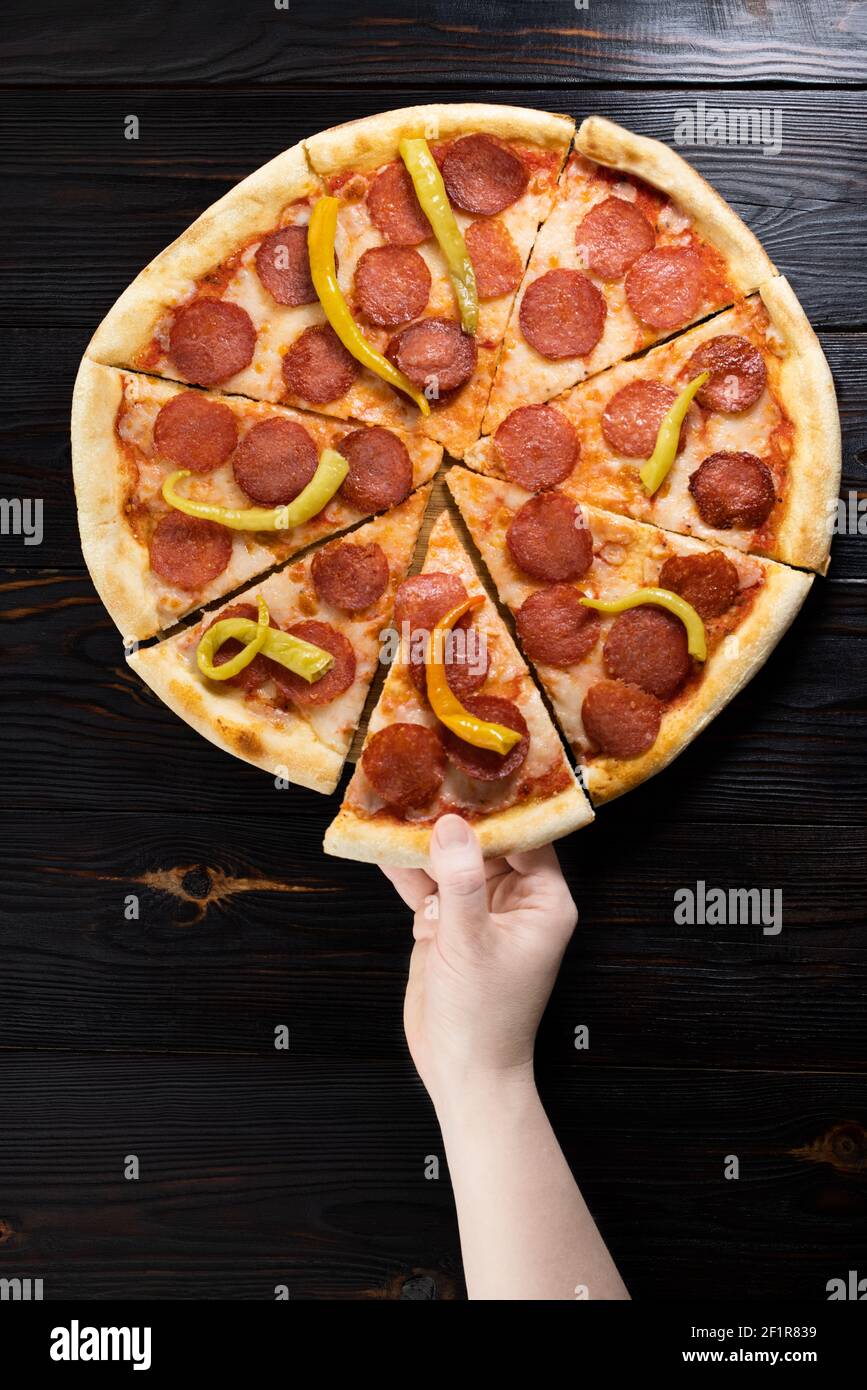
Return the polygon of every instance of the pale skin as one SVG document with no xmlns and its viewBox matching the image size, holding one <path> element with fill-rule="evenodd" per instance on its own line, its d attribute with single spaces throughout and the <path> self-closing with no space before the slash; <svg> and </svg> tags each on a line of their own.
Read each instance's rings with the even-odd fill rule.
<svg viewBox="0 0 867 1390">
<path fill-rule="evenodd" d="M 432 836 L 429 873 L 421 869 L 383 869 L 414 916 L 414 940 L 404 1011 L 405 1030 L 412 1058 L 434 1105 L 441 1126 L 457 1209 L 467 1291 L 472 1300 L 623 1300 L 629 1296 L 558 1145 L 536 1091 L 533 1069 L 534 1040 L 566 947 L 577 922 L 577 912 L 552 847 L 484 862 L 475 832 L 457 815 L 442 816 Z"/>
</svg>

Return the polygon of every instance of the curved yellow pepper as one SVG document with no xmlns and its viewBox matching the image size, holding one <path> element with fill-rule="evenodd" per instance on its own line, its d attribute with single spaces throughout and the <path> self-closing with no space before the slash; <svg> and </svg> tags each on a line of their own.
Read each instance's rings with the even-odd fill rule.
<svg viewBox="0 0 867 1390">
<path fill-rule="evenodd" d="M 190 470 L 176 470 L 165 479 L 162 488 L 163 499 L 172 507 L 188 515 L 216 522 L 230 529 L 242 531 L 285 531 L 299 525 L 317 515 L 337 492 L 348 472 L 348 462 L 335 450 L 327 448 L 322 452 L 316 471 L 310 481 L 292 502 L 275 508 L 228 508 L 187 498 L 177 492 L 177 484 L 190 475 Z"/>
<path fill-rule="evenodd" d="M 210 679 L 220 681 L 230 679 L 249 665 L 257 654 L 261 652 L 309 682 L 318 679 L 330 669 L 334 662 L 332 654 L 301 638 L 269 626 L 269 612 L 264 599 L 257 595 L 258 621 L 236 617 L 219 620 L 202 635 L 196 650 L 197 666 L 201 673 Z M 245 643 L 241 652 L 218 666 L 214 664 L 213 658 L 222 645 L 231 638 Z"/>
<path fill-rule="evenodd" d="M 354 358 L 385 381 L 411 397 L 425 416 L 430 414 L 429 402 L 399 370 L 367 341 L 351 314 L 338 283 L 335 266 L 334 245 L 339 199 L 325 195 L 314 205 L 308 229 L 308 245 L 311 276 L 319 300 L 328 321 L 343 344 Z"/>
<path fill-rule="evenodd" d="M 707 656 L 706 632 L 703 621 L 694 607 L 678 594 L 660 587 L 643 587 L 619 598 L 611 600 L 600 600 L 583 597 L 580 602 L 585 606 L 607 613 L 619 613 L 636 606 L 651 605 L 663 607 L 681 620 L 686 629 L 689 655 L 700 661 L 705 661 Z"/>
<path fill-rule="evenodd" d="M 710 372 L 704 371 L 691 381 L 679 394 L 660 424 L 653 453 L 641 469 L 639 474 L 642 484 L 649 495 L 653 495 L 668 475 L 676 455 L 681 426 L 693 398 L 709 378 Z"/>
<path fill-rule="evenodd" d="M 465 241 L 450 204 L 439 168 L 425 138 L 404 138 L 399 145 L 399 152 L 413 183 L 419 203 L 431 226 L 437 241 L 445 257 L 459 308 L 462 328 L 468 335 L 475 335 L 478 327 L 479 305 L 475 273 Z"/>
<path fill-rule="evenodd" d="M 474 715 L 461 704 L 448 684 L 443 656 L 446 635 L 463 614 L 485 602 L 483 596 L 479 595 L 468 599 L 455 606 L 438 622 L 431 632 L 426 660 L 426 681 L 428 698 L 434 713 L 441 723 L 464 741 L 476 747 L 490 750 L 504 756 L 521 740 L 522 735 L 517 731 L 497 723 L 483 720 Z"/>
</svg>

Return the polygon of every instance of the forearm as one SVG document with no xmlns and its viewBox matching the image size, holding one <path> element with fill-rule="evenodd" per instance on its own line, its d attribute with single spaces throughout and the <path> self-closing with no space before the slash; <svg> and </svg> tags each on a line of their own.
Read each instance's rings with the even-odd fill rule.
<svg viewBox="0 0 867 1390">
<path fill-rule="evenodd" d="M 471 1084 L 456 1098 L 437 1107 L 457 1206 L 465 1276 L 470 1299 L 481 1300 L 625 1299 L 629 1296 L 568 1167 L 541 1104 L 530 1072 L 509 1080 Z"/>
</svg>

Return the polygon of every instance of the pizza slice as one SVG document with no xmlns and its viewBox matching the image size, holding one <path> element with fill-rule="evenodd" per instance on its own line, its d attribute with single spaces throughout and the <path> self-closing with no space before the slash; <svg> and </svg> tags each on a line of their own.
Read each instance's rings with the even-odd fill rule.
<svg viewBox="0 0 867 1390">
<path fill-rule="evenodd" d="M 422 572 L 406 580 L 396 594 L 395 625 L 399 649 L 369 723 L 364 746 L 338 815 L 326 833 L 324 847 L 330 854 L 369 862 L 423 866 L 427 861 L 430 834 L 437 817 L 451 810 L 473 823 L 487 857 L 540 846 L 590 822 L 593 813 L 573 773 L 541 697 L 498 612 L 484 590 L 447 512 L 442 512 L 433 527 Z M 508 747 L 480 746 L 492 727 L 507 737 Z M 455 608 L 465 609 L 446 633 L 437 626 Z M 431 666 L 439 664 L 439 685 L 431 696 Z"/>
<path fill-rule="evenodd" d="M 585 505 L 558 489 L 532 495 L 517 485 L 454 467 L 446 479 L 504 603 L 511 609 L 525 654 L 532 662 L 583 772 L 585 784 L 595 805 L 605 802 L 641 783 L 671 762 L 760 668 L 798 611 L 810 587 L 812 576 L 730 548 L 715 547 Z"/>
<path fill-rule="evenodd" d="M 128 656 L 129 664 L 171 709 L 216 746 L 285 780 L 328 794 L 336 786 L 381 655 L 381 634 L 390 623 L 395 592 L 411 561 L 430 488 L 425 486 L 394 509 L 359 527 L 347 537 L 328 542 L 180 633 Z M 221 669 L 246 659 L 247 663 L 223 679 Z M 255 649 L 260 627 L 264 645 Z"/>
<path fill-rule="evenodd" d="M 73 467 L 83 551 L 98 592 L 125 638 L 143 640 L 170 626 L 198 606 L 217 599 L 308 546 L 402 501 L 434 475 L 442 457 L 441 447 L 422 436 L 347 422 L 194 389 L 83 359 L 76 384 L 72 420 Z M 336 492 L 303 508 L 310 518 L 293 522 L 290 506 L 313 486 L 325 449 L 340 451 L 350 468 Z M 178 509 L 188 503 L 242 513 L 247 530 Z M 165 499 L 163 488 L 179 469 L 190 474 L 168 490 L 174 505 Z M 258 529 L 272 519 L 281 529 Z M 284 514 L 270 519 L 266 514 L 276 508 Z"/>
<path fill-rule="evenodd" d="M 757 239 L 725 201 L 679 155 L 660 142 L 636 135 L 599 116 L 590 116 L 580 126 L 552 213 L 541 229 L 514 305 L 483 427 L 490 434 L 517 405 L 545 402 L 574 384 L 749 293 L 776 272 Z"/>
<path fill-rule="evenodd" d="M 577 498 L 661 527 L 825 572 L 827 565 L 841 470 L 840 428 L 832 377 L 817 339 L 786 279 L 777 276 L 761 286 L 760 291 L 639 358 L 609 368 L 545 404 L 518 407 L 464 456 L 469 466 L 535 490 L 561 485 Z M 687 409 L 677 441 L 673 434 L 664 476 L 642 481 L 666 417 L 698 375 L 709 374 Z"/>
</svg>

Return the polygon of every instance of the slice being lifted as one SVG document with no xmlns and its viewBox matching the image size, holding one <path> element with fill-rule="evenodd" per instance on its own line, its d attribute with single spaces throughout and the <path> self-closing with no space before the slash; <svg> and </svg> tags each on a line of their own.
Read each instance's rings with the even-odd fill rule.
<svg viewBox="0 0 867 1390">
<path fill-rule="evenodd" d="M 390 621 L 395 592 L 411 560 L 429 491 L 423 487 L 395 509 L 363 525 L 344 538 L 330 541 L 180 634 L 128 656 L 129 663 L 172 710 L 215 745 L 275 775 L 323 793 L 332 792 L 338 780 L 380 657 L 380 634 Z M 204 634 L 219 621 L 240 618 L 256 623 L 258 596 L 266 602 L 271 626 L 329 653 L 334 661 L 318 680 L 309 681 L 268 657 L 268 646 L 228 681 L 203 676 L 196 656 Z M 214 667 L 232 660 L 242 649 L 232 638 L 210 654 Z"/>
<path fill-rule="evenodd" d="M 403 865 L 425 865 L 434 820 L 451 810 L 473 823 L 487 857 L 532 848 L 563 836 L 592 820 L 592 811 L 568 763 L 562 745 L 526 667 L 492 602 L 487 597 L 446 512 L 434 524 L 422 573 L 404 581 L 395 602 L 395 623 L 400 636 L 400 652 L 390 669 L 371 719 L 361 757 L 338 815 L 325 834 L 326 852 L 363 861 Z M 470 719 L 520 736 L 504 754 L 469 742 L 436 717 L 429 696 L 433 658 L 444 660 L 448 687 Z M 445 615 L 468 598 L 480 600 L 454 625 L 454 642 L 441 650 L 427 637 Z M 433 696 L 444 719 L 448 717 L 434 688 Z"/>
<path fill-rule="evenodd" d="M 758 241 L 725 201 L 681 157 L 660 142 L 634 135 L 600 116 L 584 120 L 561 182 L 557 202 L 536 240 L 526 274 L 515 301 L 483 427 L 490 434 L 517 405 L 544 402 L 572 385 L 750 292 L 776 272 Z"/>
<path fill-rule="evenodd" d="M 213 601 L 313 543 L 353 525 L 370 514 L 398 504 L 434 475 L 442 457 L 441 447 L 421 436 L 364 426 L 198 390 L 93 363 L 84 358 L 76 384 L 72 426 L 73 464 L 83 551 L 100 596 L 126 639 L 147 639 L 200 605 Z M 165 500 L 163 485 L 180 469 L 190 473 L 169 492 L 177 500 L 234 510 L 286 509 L 277 530 L 235 529 L 216 520 L 189 515 Z M 290 508 L 315 478 L 326 448 L 339 451 L 350 467 L 337 491 L 319 503 L 310 518 L 292 526 Z"/>
<path fill-rule="evenodd" d="M 583 769 L 590 798 L 598 804 L 623 793 L 662 769 L 692 740 L 759 669 L 797 613 L 809 589 L 813 577 L 735 550 L 717 548 L 581 504 L 561 490 L 532 495 L 514 484 L 455 468 L 448 474 L 448 484 L 504 602 L 514 614 L 520 640 L 552 702 L 564 732 Z M 586 605 L 584 599 L 618 606 L 609 612 Z"/>
<path fill-rule="evenodd" d="M 494 435 L 482 439 L 466 454 L 466 462 L 480 471 L 520 483 L 531 490 L 562 485 L 577 498 L 663 527 L 819 571 L 826 570 L 841 467 L 840 431 L 833 384 L 821 347 L 786 279 L 777 276 L 761 286 L 760 292 L 636 360 L 613 366 L 544 405 L 521 406 L 504 419 Z M 680 393 L 704 371 L 710 374 L 688 410 L 670 469 L 659 487 L 652 493 L 642 480 L 642 471 L 654 451 L 660 426 Z"/>
</svg>

